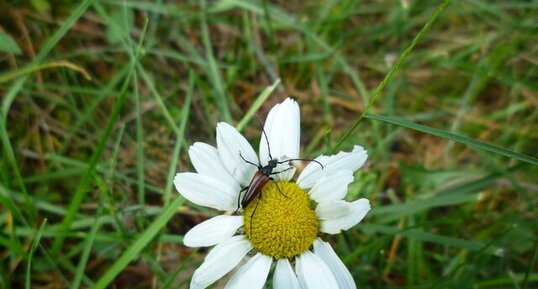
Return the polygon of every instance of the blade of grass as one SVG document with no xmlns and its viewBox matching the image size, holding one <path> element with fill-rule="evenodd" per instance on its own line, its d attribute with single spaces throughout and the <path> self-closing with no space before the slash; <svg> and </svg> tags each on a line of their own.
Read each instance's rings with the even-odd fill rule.
<svg viewBox="0 0 538 289">
<path fill-rule="evenodd" d="M 63 37 L 94 1 L 95 0 L 84 0 L 73 12 L 65 21 L 59 28 L 49 39 L 42 47 L 30 65 L 38 65 L 45 59 L 48 54 L 56 45 Z M 8 120 L 7 119 L 7 114 L 12 103 L 14 99 L 19 92 L 23 88 L 24 84 L 29 77 L 30 76 L 26 75 L 18 79 L 10 88 L 5 95 L 4 101 L 2 104 L 2 116 L 4 121 Z"/>
<path fill-rule="evenodd" d="M 45 218 L 35 236 L 31 246 L 30 250 L 28 254 L 28 261 L 26 269 L 25 283 L 25 287 L 26 289 L 30 289 L 31 287 L 31 265 L 33 257 L 34 254 L 38 246 L 47 222 L 47 218 L 46 220 Z"/>
<path fill-rule="evenodd" d="M 63 67 L 71 69 L 80 73 L 88 80 L 91 80 L 91 77 L 85 69 L 68 61 L 60 60 L 58 61 L 52 61 L 47 63 L 41 64 L 32 63 L 19 69 L 12 71 L 10 71 L 0 74 L 0 83 L 6 82 L 24 75 L 30 74 L 36 71 L 53 68 L 59 67 Z"/>
<path fill-rule="evenodd" d="M 452 206 L 468 202 L 478 201 L 478 197 L 482 189 L 496 181 L 505 174 L 513 174 L 527 165 L 519 164 L 505 170 L 503 173 L 499 172 L 494 173 L 466 182 L 448 187 L 448 188 L 437 191 L 430 197 L 425 199 L 411 200 L 403 203 L 399 203 L 373 208 L 368 214 L 372 216 L 376 215 L 380 216 L 376 223 L 385 223 L 425 210 L 437 207 L 446 206 Z"/>
<path fill-rule="evenodd" d="M 0 204 L 5 208 L 4 211 L 5 214 L 6 210 L 12 215 L 16 221 L 23 222 L 24 224 L 25 219 L 16 203 L 14 202 L 13 198 L 8 190 L 0 183 Z"/>
<path fill-rule="evenodd" d="M 399 118 L 380 115 L 369 114 L 364 117 L 370 119 L 385 122 L 405 127 L 425 133 L 471 146 L 473 148 L 490 152 L 500 155 L 515 159 L 535 165 L 538 165 L 538 159 L 519 153 L 515 152 L 495 146 L 467 137 L 455 134 L 442 130 L 410 122 Z"/>
<path fill-rule="evenodd" d="M 302 33 L 323 49 L 327 56 L 331 55 L 335 62 L 341 66 L 345 74 L 349 76 L 355 88 L 362 97 L 364 102 L 367 102 L 369 93 L 360 77 L 357 69 L 346 61 L 344 56 L 339 52 L 337 48 L 329 44 L 307 26 L 303 25 L 302 21 L 295 19 L 285 11 L 281 10 L 274 6 L 268 5 L 257 5 L 255 2 L 231 0 L 226 0 L 224 1 L 220 1 L 210 9 L 212 13 L 217 13 L 229 10 L 235 8 L 246 10 L 265 18 L 269 18 L 294 30 L 296 30 Z"/>
<path fill-rule="evenodd" d="M 346 139 L 352 134 L 369 111 L 376 100 L 381 94 L 387 84 L 398 70 L 408 56 L 416 45 L 429 30 L 433 23 L 437 18 L 444 10 L 450 2 L 450 0 L 444 0 L 437 8 L 433 15 L 430 17 L 426 23 L 414 38 L 410 44 L 404 51 L 389 71 L 385 76 L 380 84 L 376 88 L 371 97 L 366 107 L 359 117 L 351 127 L 344 134 L 338 141 L 332 150 L 336 152 Z"/>
<path fill-rule="evenodd" d="M 237 125 L 236 128 L 238 131 L 242 131 L 258 110 L 265 101 L 272 93 L 278 86 L 280 83 L 280 79 L 278 79 L 270 86 L 269 86 L 262 91 L 255 100 L 248 111 L 245 115 Z"/>
<path fill-rule="evenodd" d="M 137 69 L 135 69 L 133 73 L 133 80 L 134 96 L 136 119 L 136 155 L 137 163 L 136 161 L 137 183 L 137 197 L 139 205 L 144 206 L 145 204 L 145 185 L 144 187 L 145 179 L 144 172 L 145 172 L 144 149 L 143 129 L 142 124 L 141 101 L 138 83 L 138 78 Z"/>
<path fill-rule="evenodd" d="M 169 205 L 171 196 L 173 183 L 174 175 L 177 171 L 177 168 L 179 160 L 180 150 L 184 142 L 184 135 L 185 129 L 190 113 L 190 109 L 195 82 L 196 77 L 193 70 L 189 70 L 189 77 L 188 88 L 186 97 L 181 114 L 180 128 L 178 129 L 176 142 L 173 150 L 172 159 L 167 176 L 167 181 L 166 186 L 164 190 L 164 205 L 165 207 Z M 162 243 L 159 243 L 157 248 L 156 255 L 159 260 L 162 254 Z M 153 281 L 154 288 L 155 286 L 156 288 L 157 280 L 156 277 Z M 160 232 L 158 237 L 161 237 L 164 232 Z M 175 272 L 179 272 L 180 266 Z M 164 231 L 164 228 L 161 230 Z M 169 274 L 169 278 L 171 277 Z"/>
<path fill-rule="evenodd" d="M 139 58 L 145 32 L 149 21 L 146 19 L 135 56 L 131 63 L 128 75 L 124 82 L 121 90 L 118 99 L 96 148 L 92 156 L 87 170 L 77 188 L 69 205 L 67 213 L 62 222 L 61 227 L 61 232 L 56 239 L 53 244 L 52 250 L 53 254 L 57 254 L 62 246 L 65 237 L 64 234 L 68 231 L 75 216 L 86 195 L 98 162 L 100 159 L 105 147 L 106 143 L 119 116 L 122 107 L 127 95 L 127 92 L 131 79 L 136 68 L 136 64 Z"/>
<path fill-rule="evenodd" d="M 166 186 L 164 190 L 164 206 L 166 207 L 170 203 L 170 199 L 172 191 L 173 179 L 174 175 L 177 171 L 177 167 L 179 159 L 180 150 L 184 142 L 184 133 L 189 114 L 190 114 L 190 107 L 193 93 L 194 89 L 195 79 L 195 74 L 191 69 L 189 72 L 189 81 L 186 99 L 181 113 L 181 117 L 180 128 L 176 128 L 177 134 L 177 138 L 174 147 L 172 157 L 172 161 L 170 165 L 167 177 L 167 182 Z M 157 249 L 155 253 L 158 260 L 160 260 L 162 253 L 162 243 L 158 243 Z M 156 288 L 158 281 L 157 275 L 152 281 L 152 288 Z M 159 238 L 163 235 L 164 231 L 157 234 L 159 234 Z"/>
<path fill-rule="evenodd" d="M 531 274 L 532 271 L 533 273 L 533 268 L 536 262 L 538 255 L 538 242 L 536 242 L 534 248 L 533 257 L 532 255 L 531 261 L 530 261 L 524 276 L 521 287 L 522 289 L 526 289 L 528 284 L 529 278 Z"/>
<path fill-rule="evenodd" d="M 204 46 L 206 54 L 207 61 L 209 66 L 207 70 L 208 77 L 216 90 L 216 94 L 214 98 L 215 101 L 223 118 L 226 122 L 231 123 L 231 119 L 232 119 L 228 103 L 230 102 L 225 91 L 223 81 L 218 69 L 216 60 L 215 59 L 210 38 L 207 17 L 207 5 L 205 0 L 199 2 L 202 10 L 200 23 L 201 27 L 202 39 Z"/>
<path fill-rule="evenodd" d="M 514 280 L 517 282 L 525 278 L 525 274 L 515 274 L 512 276 L 505 276 L 494 278 L 487 278 L 484 280 L 478 280 L 472 284 L 473 288 L 481 289 L 482 288 L 490 289 L 491 288 L 513 288 L 508 285 L 513 285 Z M 538 273 L 531 273 L 528 278 L 528 281 L 534 282 L 538 282 Z"/>
<path fill-rule="evenodd" d="M 190 70 L 189 73 L 189 83 L 184 105 L 182 112 L 180 124 L 178 131 L 176 143 L 174 147 L 172 160 L 167 177 L 167 183 L 164 192 L 164 204 L 166 207 L 169 203 L 172 190 L 173 180 L 175 174 L 177 169 L 177 165 L 179 161 L 179 155 L 181 147 L 184 142 L 184 135 L 186 126 L 190 112 L 191 104 L 192 100 L 192 96 L 194 92 L 195 78 L 196 77 L 194 71 Z"/>
<path fill-rule="evenodd" d="M 9 133 L 8 135 L 6 124 L 4 120 L 4 116 L 0 114 L 0 136 L 2 144 L 3 150 L 2 157 L 6 158 L 10 164 L 12 168 L 12 172 L 14 173 L 15 181 L 24 195 L 24 200 L 27 210 L 30 221 L 30 224 L 34 224 L 34 221 L 36 217 L 36 212 L 35 207 L 32 201 L 32 198 L 29 194 L 24 183 L 11 143 L 9 139 Z M 5 174 L 9 175 L 9 171 Z M 6 196 L 10 197 L 9 194 Z"/>
<path fill-rule="evenodd" d="M 121 80 L 125 79 L 129 71 L 129 67 L 125 66 L 124 68 L 119 68 L 116 74 L 112 76 L 109 82 L 103 87 L 95 88 L 98 92 L 92 100 L 86 105 L 82 111 L 77 110 L 77 119 L 73 125 L 69 127 L 69 130 L 66 138 L 61 147 L 57 152 L 57 154 L 62 155 L 70 146 L 72 142 L 76 137 L 77 133 L 81 131 L 81 127 L 86 124 L 91 124 L 90 119 L 95 111 L 103 101 L 112 95 L 117 95 L 115 89 L 121 82 Z M 76 88 L 69 87 L 64 89 L 76 91 Z M 88 94 L 88 91 L 81 91 L 80 93 Z"/>
<path fill-rule="evenodd" d="M 71 288 L 74 289 L 79 288 L 87 264 L 96 235 L 102 224 L 100 219 L 96 217 L 89 234 L 86 238 L 86 243 L 85 241 L 84 247 L 79 263 L 77 267 L 76 273 L 73 279 L 73 283 L 71 284 Z M 97 211 L 97 216 L 100 216 L 103 212 L 103 207 L 101 203 Z"/>
<path fill-rule="evenodd" d="M 358 227 L 365 231 L 392 235 L 400 235 L 407 238 L 443 245 L 451 247 L 467 249 L 473 251 L 478 251 L 484 248 L 484 244 L 457 238 L 430 233 L 416 228 L 410 228 L 400 229 L 395 227 L 375 224 L 362 224 Z M 490 247 L 486 252 L 490 254 L 494 254 L 499 251 L 497 247 Z"/>
<path fill-rule="evenodd" d="M 185 202 L 185 198 L 176 198 L 150 226 L 141 234 L 139 238 L 135 240 L 113 264 L 107 270 L 96 283 L 94 289 L 105 289 L 113 280 L 132 260 L 136 258 L 143 248 L 146 247 L 155 236 L 166 224 L 172 217 L 177 210 L 177 208 Z"/>
<path fill-rule="evenodd" d="M 12 208 L 12 212 L 17 216 L 24 226 L 24 227 L 17 229 L 16 234 L 18 235 L 23 231 L 29 231 L 26 237 L 34 236 L 34 230 L 30 226 L 28 222 L 24 217 L 12 199 L 11 193 L 4 187 L 0 183 L 0 196 L 6 196 L 6 198 L 0 198 L 0 200 L 6 201 L 9 206 L 8 208 Z M 49 266 L 54 269 L 64 284 L 67 284 L 67 279 L 63 273 L 58 267 L 48 252 L 42 244 L 38 244 L 40 250 Z M 41 233 L 46 235 L 46 232 Z M 56 234 L 53 235 L 56 236 Z"/>
<path fill-rule="evenodd" d="M 0 236 L 0 246 L 2 246 L 4 248 L 8 249 L 9 252 L 14 255 L 22 255 L 24 254 L 24 250 L 21 244 L 18 243 L 18 240 L 13 240 Z"/>
<path fill-rule="evenodd" d="M 180 130 L 176 124 L 168 109 L 167 109 L 162 97 L 155 87 L 154 83 L 153 82 L 143 68 L 139 65 L 138 66 L 138 72 L 139 72 L 142 79 L 143 79 L 149 90 L 154 96 L 159 106 L 162 111 L 164 117 L 168 123 L 169 125 L 176 134 L 178 137 L 181 133 Z"/>
</svg>

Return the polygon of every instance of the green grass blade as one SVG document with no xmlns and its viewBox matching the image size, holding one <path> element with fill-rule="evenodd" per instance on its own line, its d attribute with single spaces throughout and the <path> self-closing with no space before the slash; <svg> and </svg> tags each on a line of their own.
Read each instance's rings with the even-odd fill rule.
<svg viewBox="0 0 538 289">
<path fill-rule="evenodd" d="M 468 145 L 476 149 L 482 150 L 490 152 L 515 159 L 532 164 L 538 165 L 538 159 L 519 153 L 515 152 L 495 146 L 467 137 L 455 134 L 442 130 L 414 123 L 398 118 L 371 114 L 367 114 L 366 118 L 405 127 L 425 133 L 457 142 Z"/>
<path fill-rule="evenodd" d="M 31 287 L 31 265 L 34 253 L 39 245 L 40 240 L 46 225 L 47 221 L 45 218 L 36 234 L 32 243 L 28 257 L 28 261 L 26 269 L 25 286 L 26 289 L 30 289 Z"/>
<path fill-rule="evenodd" d="M 358 226 L 365 231 L 391 235 L 400 235 L 407 238 L 443 245 L 451 247 L 467 249 L 473 251 L 480 251 L 487 245 L 480 243 L 462 239 L 435 234 L 423 231 L 422 229 L 412 228 L 401 229 L 391 226 L 372 224 L 362 224 Z M 485 251 L 490 254 L 494 254 L 500 249 L 492 246 Z"/>
<path fill-rule="evenodd" d="M 211 42 L 208 24 L 207 21 L 207 13 L 206 0 L 199 1 L 202 10 L 200 23 L 201 27 L 202 39 L 204 45 L 207 61 L 209 66 L 207 70 L 208 77 L 213 85 L 216 91 L 215 101 L 219 109 L 223 119 L 230 124 L 232 119 L 229 106 L 230 101 L 225 90 L 225 86 L 218 68 L 217 62 L 214 55 L 213 50 L 213 46 Z"/>
<path fill-rule="evenodd" d="M 533 255 L 524 276 L 521 287 L 522 289 L 526 289 L 528 285 L 529 277 L 533 271 L 534 266 L 536 262 L 538 255 L 538 242 L 535 243 Z"/>
<path fill-rule="evenodd" d="M 0 115 L 0 136 L 3 149 L 3 157 L 6 157 L 12 168 L 12 172 L 14 173 L 15 181 L 23 193 L 24 197 L 25 205 L 27 209 L 28 215 L 30 219 L 30 223 L 33 224 L 36 216 L 36 212 L 34 204 L 31 199 L 32 199 L 26 188 L 20 169 L 13 150 L 7 129 L 5 121 L 4 115 Z"/>
<path fill-rule="evenodd" d="M 255 100 L 249 110 L 237 125 L 236 128 L 238 131 L 242 131 L 258 110 L 265 101 L 272 93 L 278 86 L 280 83 L 280 79 L 278 79 L 270 86 L 269 86 L 262 91 Z"/>
<path fill-rule="evenodd" d="M 32 63 L 19 69 L 12 71 L 5 72 L 0 74 L 0 83 L 7 82 L 25 75 L 33 73 L 37 71 L 46 69 L 62 67 L 76 71 L 81 73 L 87 80 L 91 80 L 91 76 L 82 68 L 77 66 L 74 64 L 67 61 L 52 61 L 46 63 L 40 64 Z"/>
<path fill-rule="evenodd" d="M 167 177 L 167 183 L 164 192 L 164 206 L 167 206 L 169 203 L 172 190 L 173 180 L 174 176 L 177 171 L 177 165 L 179 161 L 179 156 L 181 147 L 185 140 L 184 136 L 186 127 L 190 113 L 193 93 L 194 93 L 195 79 L 195 75 L 194 71 L 190 70 L 189 73 L 189 81 L 187 93 L 183 109 L 181 115 L 180 127 L 179 127 L 177 135 L 176 143 L 174 147 L 172 160 Z"/>
<path fill-rule="evenodd" d="M 333 150 L 336 151 L 343 143 L 355 130 L 358 126 L 362 120 L 369 111 L 376 100 L 381 94 L 387 84 L 398 70 L 403 63 L 407 57 L 429 29 L 437 18 L 444 10 L 447 6 L 451 0 L 444 0 L 437 8 L 433 15 L 429 19 L 419 32 L 414 38 L 411 43 L 404 51 L 386 75 L 382 81 L 376 88 L 366 107 L 359 117 L 351 127 L 344 134 L 338 141 L 335 146 Z"/>
<path fill-rule="evenodd" d="M 0 238 L 0 246 L 2 246 L 4 248 L 8 249 L 9 252 L 14 255 L 22 255 L 24 254 L 24 250 L 22 246 L 22 245 L 17 242 L 19 240 L 14 240 L 2 237 L 1 235 Z"/>
<path fill-rule="evenodd" d="M 81 282 L 83 277 L 87 262 L 89 258 L 94 241 L 98 231 L 102 225 L 101 219 L 96 217 L 89 234 L 86 238 L 86 242 L 85 242 L 83 251 L 72 283 L 71 286 L 72 289 L 76 289 L 79 288 Z M 97 212 L 97 216 L 100 216 L 102 214 L 103 208 L 101 204 Z"/>
<path fill-rule="evenodd" d="M 136 156 L 137 160 L 136 164 L 137 178 L 137 197 L 139 205 L 144 206 L 145 204 L 145 174 L 144 143 L 142 121 L 141 104 L 141 100 L 138 82 L 139 82 L 137 71 L 136 68 L 133 73 L 133 79 L 134 95 L 136 119 Z"/>
<path fill-rule="evenodd" d="M 159 106 L 162 111 L 164 117 L 170 126 L 178 136 L 181 134 L 180 130 L 176 124 L 174 120 L 166 106 L 161 95 L 155 87 L 153 82 L 145 71 L 142 66 L 138 65 L 138 71 L 145 84 L 146 84 L 149 90 L 154 96 Z"/>
<path fill-rule="evenodd" d="M 94 1 L 95 0 L 85 0 L 76 8 L 59 28 L 49 39 L 43 46 L 36 56 L 31 65 L 36 65 L 41 63 L 45 59 L 48 54 L 56 45 L 63 37 Z M 5 98 L 2 104 L 2 116 L 5 122 L 7 119 L 7 114 L 14 99 L 23 87 L 25 83 L 29 76 L 26 75 L 18 79 L 5 94 Z"/>
<path fill-rule="evenodd" d="M 119 116 L 123 104 L 127 96 L 127 92 L 131 79 L 136 68 L 136 64 L 138 60 L 144 37 L 144 32 L 143 32 L 141 36 L 136 55 L 131 63 L 128 75 L 123 84 L 120 94 L 105 128 L 91 159 L 87 170 L 77 188 L 69 205 L 67 213 L 62 222 L 61 227 L 61 232 L 67 232 L 86 195 L 98 162 L 100 159 L 105 147 L 106 143 Z M 52 252 L 55 254 L 59 252 L 65 238 L 64 234 L 60 233 L 53 244 Z M 146 31 L 148 22 L 147 19 L 143 30 Z"/>
<path fill-rule="evenodd" d="M 172 217 L 177 210 L 178 207 L 183 204 L 185 200 L 182 198 L 176 198 L 163 212 L 142 234 L 138 239 L 137 238 L 112 265 L 96 283 L 94 289 L 105 289 L 113 280 L 132 260 L 136 258 L 143 248 L 149 244 L 149 243 L 155 236 L 166 224 Z"/>
</svg>

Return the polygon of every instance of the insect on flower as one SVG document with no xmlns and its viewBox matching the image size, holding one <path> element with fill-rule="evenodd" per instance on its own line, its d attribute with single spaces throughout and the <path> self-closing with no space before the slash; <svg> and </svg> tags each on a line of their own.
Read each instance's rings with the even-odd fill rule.
<svg viewBox="0 0 538 289">
<path fill-rule="evenodd" d="M 259 163 L 257 164 L 245 159 L 239 151 L 240 158 L 247 163 L 254 166 L 258 169 L 255 173 L 250 182 L 249 185 L 243 188 L 238 196 L 238 205 L 237 210 L 233 213 L 235 213 L 241 208 L 245 208 L 252 202 L 254 198 L 258 197 L 258 201 L 250 217 L 250 228 L 252 231 L 252 224 L 253 216 L 256 210 L 261 194 L 263 188 L 269 181 L 273 181 L 279 192 L 284 197 L 288 198 L 280 189 L 272 176 L 281 173 L 288 171 L 294 168 L 291 164 L 292 161 L 309 161 L 314 162 L 320 165 L 323 170 L 323 165 L 319 162 L 313 159 L 293 158 L 280 161 L 272 156 L 267 135 L 259 118 L 255 116 L 262 130 L 262 133 L 267 144 L 269 159 L 267 165 L 263 166 Z M 272 171 L 280 164 L 284 164 L 287 163 L 289 167 L 280 171 Z M 241 198 L 241 193 L 246 191 L 242 199 Z"/>
<path fill-rule="evenodd" d="M 179 193 L 192 203 L 225 212 L 242 209 L 242 215 L 221 214 L 197 225 L 186 233 L 183 239 L 185 245 L 191 247 L 205 247 L 214 246 L 201 265 L 193 274 L 189 289 L 200 289 L 207 288 L 237 267 L 224 288 L 239 288 L 262 289 L 274 266 L 273 283 L 275 288 L 328 288 L 355 289 L 356 285 L 351 274 L 328 242 L 323 241 L 324 234 L 337 234 L 350 229 L 362 220 L 370 209 L 370 202 L 364 198 L 348 202 L 345 198 L 349 185 L 354 179 L 354 174 L 365 162 L 368 156 L 367 152 L 363 147 L 356 145 L 349 151 L 341 151 L 332 155 L 320 155 L 303 168 L 295 179 L 296 169 L 291 162 L 300 160 L 300 108 L 296 101 L 289 98 L 270 109 L 261 133 L 258 154 L 243 136 L 231 125 L 223 122 L 217 123 L 216 136 L 216 146 L 199 142 L 194 143 L 189 149 L 189 155 L 196 172 L 181 172 L 176 175 L 174 183 Z"/>
</svg>

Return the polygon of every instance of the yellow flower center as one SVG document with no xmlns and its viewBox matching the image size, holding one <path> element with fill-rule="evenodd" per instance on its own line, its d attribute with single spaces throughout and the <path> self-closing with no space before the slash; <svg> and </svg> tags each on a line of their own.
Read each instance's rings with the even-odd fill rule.
<svg viewBox="0 0 538 289">
<path fill-rule="evenodd" d="M 264 254 L 272 257 L 276 259 L 285 258 L 291 258 L 300 254 L 307 250 L 313 243 L 320 229 L 320 224 L 314 211 L 310 206 L 310 200 L 306 192 L 299 187 L 296 183 L 280 181 L 269 181 L 263 188 L 260 196 L 254 198 L 250 204 L 245 208 L 244 213 L 245 233 L 255 249 Z"/>
</svg>

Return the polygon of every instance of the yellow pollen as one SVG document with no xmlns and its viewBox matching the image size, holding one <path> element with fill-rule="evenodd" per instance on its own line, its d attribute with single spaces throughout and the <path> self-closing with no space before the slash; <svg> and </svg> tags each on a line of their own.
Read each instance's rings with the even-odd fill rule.
<svg viewBox="0 0 538 289">
<path fill-rule="evenodd" d="M 261 197 L 254 198 L 250 204 L 245 208 L 244 213 L 245 233 L 255 249 L 264 254 L 272 257 L 276 259 L 285 258 L 291 258 L 300 254 L 309 249 L 319 232 L 320 224 L 314 211 L 310 206 L 310 200 L 306 192 L 299 187 L 296 183 L 280 181 L 276 182 L 270 181 L 262 188 Z"/>
</svg>

